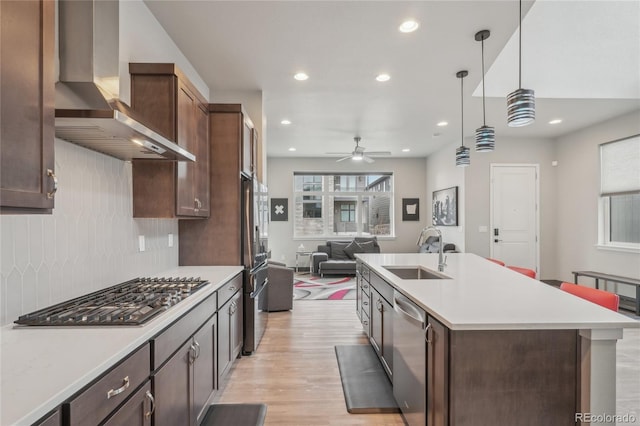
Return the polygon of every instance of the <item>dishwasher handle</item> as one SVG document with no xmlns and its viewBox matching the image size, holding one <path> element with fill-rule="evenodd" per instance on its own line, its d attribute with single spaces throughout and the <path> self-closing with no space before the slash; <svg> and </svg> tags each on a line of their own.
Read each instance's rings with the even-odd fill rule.
<svg viewBox="0 0 640 426">
<path fill-rule="evenodd" d="M 394 311 L 405 319 L 414 324 L 420 326 L 421 329 L 425 329 L 425 325 L 426 319 L 416 307 L 408 300 L 402 296 L 395 294 L 394 297 Z"/>
</svg>

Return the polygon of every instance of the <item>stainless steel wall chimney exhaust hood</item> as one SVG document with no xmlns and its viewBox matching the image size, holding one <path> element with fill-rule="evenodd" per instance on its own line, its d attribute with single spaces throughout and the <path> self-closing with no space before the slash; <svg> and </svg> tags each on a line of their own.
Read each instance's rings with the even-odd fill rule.
<svg viewBox="0 0 640 426">
<path fill-rule="evenodd" d="M 144 125 L 135 112 L 119 100 L 119 2 L 111 0 L 59 0 L 59 48 L 60 66 L 59 81 L 56 85 L 55 135 L 62 139 L 124 160 L 141 159 L 157 159 L 187 161 L 196 161 L 193 154 Z"/>
</svg>

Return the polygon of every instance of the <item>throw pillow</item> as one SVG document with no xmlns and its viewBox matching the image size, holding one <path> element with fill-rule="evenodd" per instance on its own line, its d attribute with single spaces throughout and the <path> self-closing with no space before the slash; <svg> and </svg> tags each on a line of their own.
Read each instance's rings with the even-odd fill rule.
<svg viewBox="0 0 640 426">
<path fill-rule="evenodd" d="M 345 253 L 345 249 L 349 243 L 332 242 L 331 245 L 331 255 L 330 257 L 335 260 L 349 260 L 349 258 L 346 252 Z"/>
<path fill-rule="evenodd" d="M 369 241 L 367 242 L 362 242 L 358 243 L 361 248 L 363 249 L 363 253 L 376 253 L 376 252 L 373 241 Z"/>
<path fill-rule="evenodd" d="M 358 242 L 357 244 L 356 240 L 352 241 L 346 246 L 344 250 L 347 255 L 351 260 L 355 259 L 355 254 L 358 253 L 364 253 L 364 250 Z"/>
</svg>

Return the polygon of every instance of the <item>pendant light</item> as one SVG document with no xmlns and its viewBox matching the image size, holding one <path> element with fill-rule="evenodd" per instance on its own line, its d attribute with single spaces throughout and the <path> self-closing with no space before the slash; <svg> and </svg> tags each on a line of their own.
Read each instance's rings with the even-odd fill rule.
<svg viewBox="0 0 640 426">
<path fill-rule="evenodd" d="M 482 48 L 482 94 L 483 116 L 483 125 L 475 130 L 475 139 L 476 141 L 475 146 L 476 152 L 489 152 L 494 150 L 495 146 L 495 131 L 494 127 L 486 126 L 486 119 L 485 96 L 485 80 L 484 57 L 484 42 L 490 35 L 490 30 L 481 30 L 475 34 L 475 40 L 481 42 Z"/>
<path fill-rule="evenodd" d="M 530 89 L 523 89 L 521 81 L 522 55 L 522 0 L 519 1 L 519 20 L 520 24 L 518 29 L 519 35 L 519 88 L 507 96 L 508 122 L 508 126 L 513 127 L 521 127 L 531 124 L 535 119 L 535 100 L 534 91 Z"/>
<path fill-rule="evenodd" d="M 456 166 L 463 167 L 470 165 L 470 149 L 464 146 L 464 106 L 463 99 L 463 80 L 468 74 L 468 70 L 463 70 L 456 73 L 456 77 L 460 79 L 461 85 L 461 146 L 456 149 Z"/>
</svg>

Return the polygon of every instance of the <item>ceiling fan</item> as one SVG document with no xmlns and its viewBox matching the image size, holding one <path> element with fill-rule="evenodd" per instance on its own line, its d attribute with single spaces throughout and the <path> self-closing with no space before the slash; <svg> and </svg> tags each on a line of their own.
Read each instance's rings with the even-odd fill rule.
<svg viewBox="0 0 640 426">
<path fill-rule="evenodd" d="M 365 153 L 365 147 L 359 145 L 360 140 L 361 142 L 361 137 L 357 136 L 353 138 L 356 144 L 354 149 L 351 153 L 341 152 L 328 152 L 327 155 L 346 155 L 335 162 L 340 162 L 349 159 L 356 161 L 364 161 L 368 163 L 371 163 L 375 161 L 371 156 L 384 156 L 391 155 L 391 152 L 387 151 L 370 151 Z"/>
</svg>

